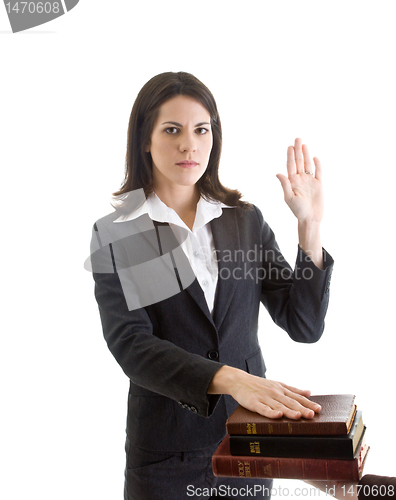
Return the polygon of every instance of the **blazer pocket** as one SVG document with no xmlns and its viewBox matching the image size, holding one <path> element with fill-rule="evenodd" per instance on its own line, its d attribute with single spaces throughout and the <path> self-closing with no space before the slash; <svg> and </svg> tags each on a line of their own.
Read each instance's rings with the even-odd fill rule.
<svg viewBox="0 0 396 500">
<path fill-rule="evenodd" d="M 247 357 L 245 361 L 246 363 L 246 369 L 248 373 L 258 376 L 265 377 L 266 368 L 260 347 L 254 353 Z"/>
</svg>

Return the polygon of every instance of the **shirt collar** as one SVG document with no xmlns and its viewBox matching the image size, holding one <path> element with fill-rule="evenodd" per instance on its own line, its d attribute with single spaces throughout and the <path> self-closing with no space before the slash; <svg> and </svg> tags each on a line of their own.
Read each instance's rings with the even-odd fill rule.
<svg viewBox="0 0 396 500">
<path fill-rule="evenodd" d="M 174 210 L 166 205 L 153 191 L 139 207 L 128 214 L 123 215 L 112 222 L 117 223 L 133 220 L 144 214 L 148 214 L 151 219 L 160 222 L 165 222 L 186 228 L 190 231 Z M 209 201 L 201 197 L 197 205 L 196 215 L 193 228 L 193 232 L 198 230 L 212 220 L 221 216 L 223 208 L 236 208 L 226 205 L 219 201 Z"/>
</svg>

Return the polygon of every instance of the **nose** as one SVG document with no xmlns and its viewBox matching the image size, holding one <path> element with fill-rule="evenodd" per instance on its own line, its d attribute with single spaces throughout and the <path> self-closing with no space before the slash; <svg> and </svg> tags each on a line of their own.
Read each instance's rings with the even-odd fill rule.
<svg viewBox="0 0 396 500">
<path fill-rule="evenodd" d="M 192 133 L 188 132 L 188 133 L 183 134 L 180 139 L 180 143 L 179 147 L 181 152 L 195 152 L 197 148 L 196 143 L 196 137 L 194 136 L 194 132 Z"/>
</svg>

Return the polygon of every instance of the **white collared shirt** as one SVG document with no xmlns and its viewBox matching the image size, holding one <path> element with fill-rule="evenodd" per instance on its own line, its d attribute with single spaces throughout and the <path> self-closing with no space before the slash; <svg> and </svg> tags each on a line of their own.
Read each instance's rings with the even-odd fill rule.
<svg viewBox="0 0 396 500">
<path fill-rule="evenodd" d="M 178 241 L 182 241 L 181 246 L 204 293 L 208 306 L 209 310 L 213 315 L 214 302 L 218 278 L 218 267 L 213 237 L 210 225 L 210 221 L 221 216 L 223 208 L 235 208 L 226 205 L 218 201 L 208 201 L 201 197 L 198 203 L 194 223 L 192 230 L 185 224 L 174 210 L 170 208 L 153 192 L 149 195 L 144 203 L 138 208 L 129 214 L 118 218 L 113 222 L 118 223 L 135 219 L 144 214 L 148 214 L 153 221 L 169 223 L 178 238 L 178 227 L 188 231 L 188 237 L 183 241 L 182 236 Z"/>
</svg>

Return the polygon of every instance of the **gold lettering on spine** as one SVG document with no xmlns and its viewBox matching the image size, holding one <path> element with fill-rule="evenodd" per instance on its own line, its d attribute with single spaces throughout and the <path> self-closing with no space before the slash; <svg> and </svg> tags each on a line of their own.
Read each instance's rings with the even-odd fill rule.
<svg viewBox="0 0 396 500">
<path fill-rule="evenodd" d="M 247 430 L 247 434 L 257 434 L 256 424 L 254 423 L 247 423 L 246 426 Z"/>
<path fill-rule="evenodd" d="M 251 473 L 250 464 L 249 462 L 244 462 L 245 468 L 245 477 L 251 477 Z"/>
<path fill-rule="evenodd" d="M 271 464 L 268 465 L 263 467 L 264 476 L 265 475 L 269 476 L 267 477 L 272 477 L 272 469 Z"/>
<path fill-rule="evenodd" d="M 254 442 L 249 442 L 250 448 L 250 453 L 253 454 L 260 454 L 260 443 L 257 441 L 252 441 Z"/>
<path fill-rule="evenodd" d="M 290 423 L 288 423 L 288 430 L 289 434 L 292 434 L 293 430 L 292 428 L 292 424 Z"/>
<path fill-rule="evenodd" d="M 239 477 L 251 477 L 251 473 L 250 462 L 246 461 L 239 461 L 238 459 L 237 463 L 238 469 L 238 473 Z"/>
</svg>

